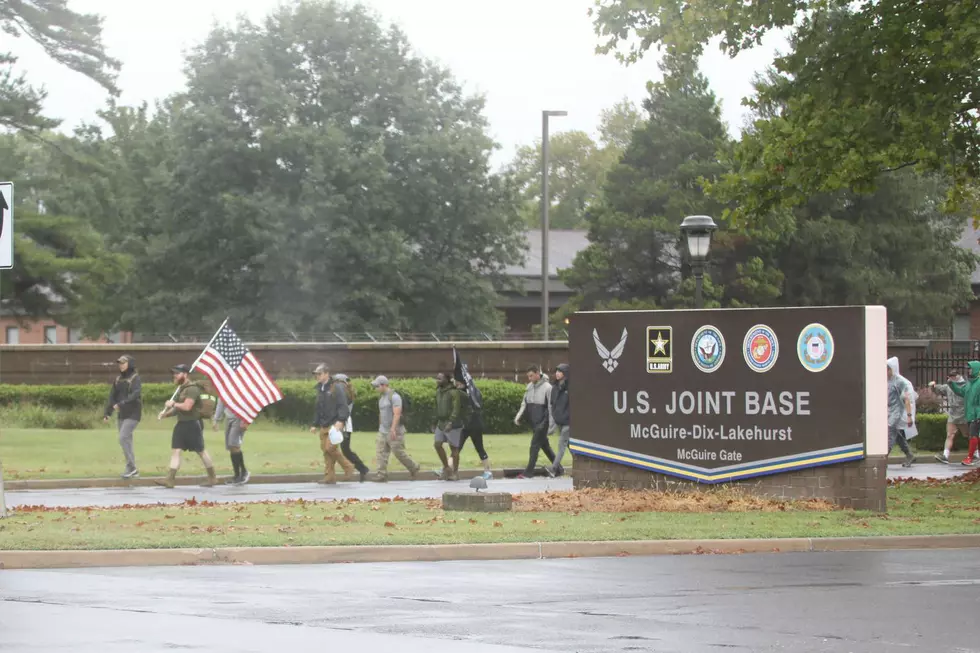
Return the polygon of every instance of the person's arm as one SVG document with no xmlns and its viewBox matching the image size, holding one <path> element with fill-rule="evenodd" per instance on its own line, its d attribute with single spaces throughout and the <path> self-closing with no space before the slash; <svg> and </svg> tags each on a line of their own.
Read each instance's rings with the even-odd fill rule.
<svg viewBox="0 0 980 653">
<path fill-rule="evenodd" d="M 961 397 L 966 397 L 968 387 L 967 383 L 951 382 L 949 386 L 953 393 Z"/>
<path fill-rule="evenodd" d="M 335 399 L 339 402 L 336 421 L 334 424 L 338 430 L 343 431 L 347 420 L 350 416 L 350 403 L 346 391 L 343 386 L 339 384 L 335 384 Z"/>
<path fill-rule="evenodd" d="M 451 413 L 449 417 L 449 423 L 451 428 L 460 422 L 461 406 L 461 393 L 457 390 L 454 389 L 451 396 Z"/>
<path fill-rule="evenodd" d="M 520 425 L 521 421 L 526 409 L 527 401 L 527 389 L 523 398 L 522 399 L 521 404 L 519 410 L 516 415 L 514 421 L 515 425 Z"/>
<path fill-rule="evenodd" d="M 104 411 L 104 420 L 108 421 L 114 410 L 115 382 L 110 386 L 110 389 L 106 405 Z"/>
<path fill-rule="evenodd" d="M 312 421 L 311 431 L 315 431 L 325 425 L 325 398 L 323 390 L 317 385 L 317 397 L 315 405 L 313 423 Z"/>
<path fill-rule="evenodd" d="M 393 421 L 389 435 L 393 438 L 399 437 L 403 407 L 401 397 L 398 395 L 393 395 L 392 400 Z"/>
<path fill-rule="evenodd" d="M 214 417 L 213 415 L 212 421 L 213 429 L 217 430 L 220 423 L 226 415 L 226 408 L 223 400 L 219 397 L 216 403 Z"/>
</svg>

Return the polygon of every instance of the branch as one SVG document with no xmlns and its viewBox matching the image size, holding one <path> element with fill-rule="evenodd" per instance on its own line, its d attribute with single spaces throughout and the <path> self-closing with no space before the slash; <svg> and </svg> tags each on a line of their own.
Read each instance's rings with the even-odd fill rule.
<svg viewBox="0 0 980 653">
<path fill-rule="evenodd" d="M 882 169 L 881 172 L 886 173 L 893 172 L 901 170 L 905 168 L 911 167 L 919 164 L 920 160 L 916 160 L 907 162 L 895 167 Z"/>
</svg>

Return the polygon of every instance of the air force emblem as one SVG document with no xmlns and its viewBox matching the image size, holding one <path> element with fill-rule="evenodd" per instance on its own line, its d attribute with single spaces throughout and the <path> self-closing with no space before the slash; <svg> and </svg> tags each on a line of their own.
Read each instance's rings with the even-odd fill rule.
<svg viewBox="0 0 980 653">
<path fill-rule="evenodd" d="M 597 352 L 602 360 L 603 367 L 611 374 L 618 366 L 620 358 L 624 350 L 627 340 L 627 329 L 624 327 L 620 342 L 611 351 L 602 344 L 596 329 L 593 330 L 593 336 Z"/>
</svg>

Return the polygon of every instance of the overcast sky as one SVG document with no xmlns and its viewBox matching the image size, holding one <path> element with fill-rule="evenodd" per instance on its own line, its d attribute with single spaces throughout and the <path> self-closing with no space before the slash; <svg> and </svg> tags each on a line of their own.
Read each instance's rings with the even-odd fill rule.
<svg viewBox="0 0 980 653">
<path fill-rule="evenodd" d="M 597 40 L 587 13 L 594 0 L 496 0 L 488 4 L 457 0 L 361 0 L 387 20 L 401 25 L 418 53 L 448 66 L 468 90 L 485 94 L 492 135 L 504 148 L 494 158 L 498 165 L 509 160 L 516 147 L 539 138 L 541 109 L 568 110 L 569 117 L 553 119 L 552 130 L 577 129 L 594 132 L 600 112 L 626 96 L 638 102 L 645 96 L 646 82 L 659 76 L 654 54 L 628 68 L 609 55 L 595 55 Z M 183 87 L 182 53 L 203 39 L 215 21 L 227 23 L 241 13 L 258 20 L 282 2 L 278 0 L 170 0 L 161 3 L 144 0 L 69 0 L 69 6 L 77 11 L 104 15 L 104 40 L 110 54 L 124 63 L 119 80 L 124 105 L 159 99 Z M 31 81 L 48 89 L 47 115 L 64 120 L 66 129 L 92 119 L 108 97 L 98 86 L 47 59 L 39 49 L 24 38 L 14 40 L 3 34 L 2 48 L 20 56 L 19 68 L 28 72 Z M 724 117 L 734 135 L 742 124 L 745 112 L 739 101 L 750 92 L 750 78 L 772 61 L 774 38 L 768 44 L 731 61 L 712 48 L 701 64 L 722 104 Z"/>
</svg>

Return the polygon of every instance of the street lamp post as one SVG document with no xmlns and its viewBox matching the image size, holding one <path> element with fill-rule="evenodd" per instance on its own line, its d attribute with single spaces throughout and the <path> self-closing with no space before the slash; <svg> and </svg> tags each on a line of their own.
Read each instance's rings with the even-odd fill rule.
<svg viewBox="0 0 980 653">
<path fill-rule="evenodd" d="M 542 267 L 541 288 L 542 298 L 542 325 L 544 342 L 549 340 L 549 301 L 549 217 L 548 213 L 550 204 L 548 183 L 549 155 L 549 118 L 553 116 L 567 116 L 567 111 L 547 111 L 542 111 L 542 171 L 541 192 L 542 248 L 541 255 Z"/>
<path fill-rule="evenodd" d="M 679 228 L 685 237 L 693 273 L 695 277 L 696 287 L 695 306 L 699 309 L 703 308 L 703 279 L 705 263 L 710 249 L 713 232 L 718 228 L 712 217 L 699 215 L 686 217 Z"/>
</svg>

